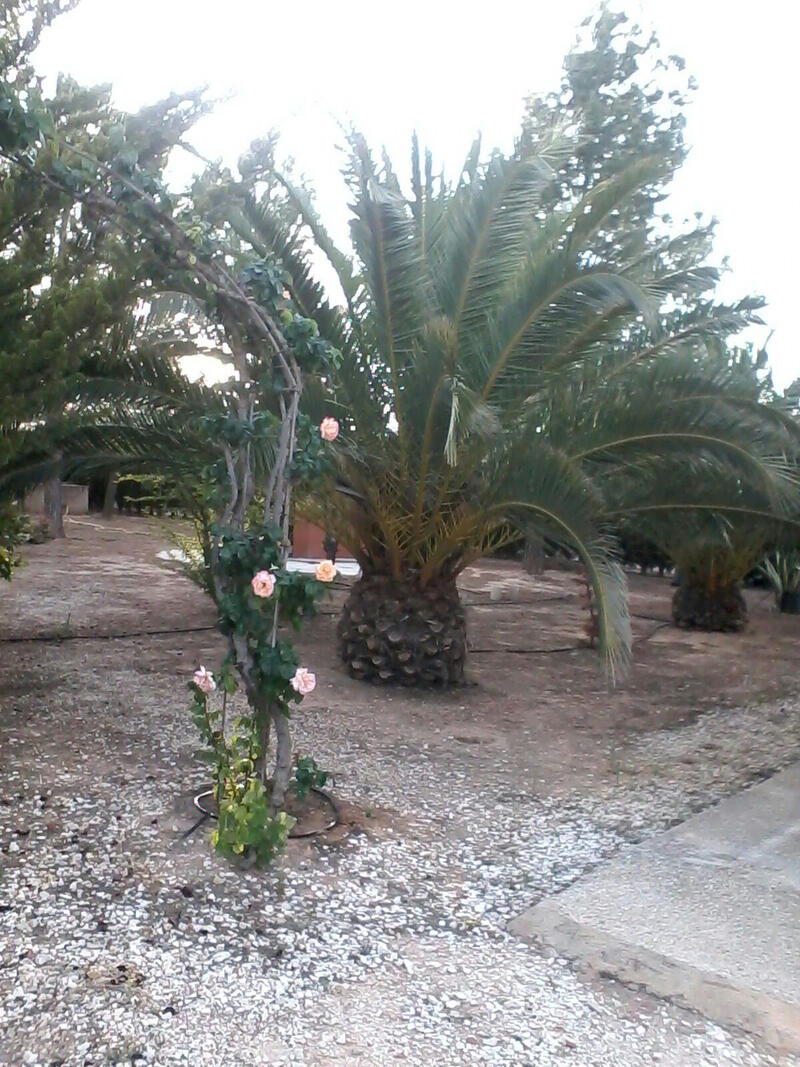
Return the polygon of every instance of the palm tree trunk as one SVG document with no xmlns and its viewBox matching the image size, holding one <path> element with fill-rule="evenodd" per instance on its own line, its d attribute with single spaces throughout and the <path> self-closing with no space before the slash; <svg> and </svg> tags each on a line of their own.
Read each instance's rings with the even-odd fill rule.
<svg viewBox="0 0 800 1067">
<path fill-rule="evenodd" d="M 338 629 L 342 659 L 354 677 L 380 683 L 396 683 L 409 686 L 448 686 L 463 683 L 466 651 L 466 623 L 455 582 L 450 578 L 423 588 L 412 578 L 398 580 L 386 575 L 365 575 L 353 587 L 343 609 Z"/>
<path fill-rule="evenodd" d="M 682 628 L 719 632 L 738 632 L 745 628 L 748 616 L 747 607 L 739 585 L 735 583 L 710 588 L 684 580 L 674 594 L 672 604 L 672 615 L 675 625 Z"/>
</svg>

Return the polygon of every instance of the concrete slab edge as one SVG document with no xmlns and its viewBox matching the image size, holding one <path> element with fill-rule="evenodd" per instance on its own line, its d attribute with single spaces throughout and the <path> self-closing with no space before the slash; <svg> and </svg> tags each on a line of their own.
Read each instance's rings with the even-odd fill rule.
<svg viewBox="0 0 800 1067">
<path fill-rule="evenodd" d="M 601 977 L 613 977 L 625 983 L 641 987 L 720 1024 L 737 1027 L 761 1039 L 781 1053 L 800 1053 L 800 1008 L 775 997 L 737 986 L 724 977 L 709 973 L 581 924 L 565 915 L 554 902 L 545 901 L 528 910 L 509 923 L 509 932 L 526 940 L 540 943 Z"/>
</svg>

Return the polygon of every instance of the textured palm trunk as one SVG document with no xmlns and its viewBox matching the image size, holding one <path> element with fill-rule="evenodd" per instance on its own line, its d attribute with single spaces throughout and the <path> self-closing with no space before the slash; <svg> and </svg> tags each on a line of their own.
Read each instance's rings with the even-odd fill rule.
<svg viewBox="0 0 800 1067">
<path fill-rule="evenodd" d="M 709 588 L 683 582 L 675 592 L 672 603 L 672 617 L 676 625 L 683 628 L 709 631 L 736 632 L 743 630 L 747 622 L 747 606 L 738 583 Z"/>
<path fill-rule="evenodd" d="M 466 651 L 466 623 L 455 582 L 451 580 L 422 588 L 412 579 L 399 580 L 383 575 L 369 575 L 361 578 L 353 587 L 343 609 L 338 628 L 342 658 L 353 676 L 378 683 L 395 683 L 411 686 L 441 686 L 456 685 L 463 682 Z"/>
</svg>

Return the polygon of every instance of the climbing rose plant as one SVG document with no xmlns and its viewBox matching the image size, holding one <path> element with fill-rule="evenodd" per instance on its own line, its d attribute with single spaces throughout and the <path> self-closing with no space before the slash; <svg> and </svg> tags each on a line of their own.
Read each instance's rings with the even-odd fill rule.
<svg viewBox="0 0 800 1067">
<path fill-rule="evenodd" d="M 217 605 L 220 628 L 228 639 L 228 654 L 211 682 L 199 669 L 191 683 L 193 717 L 205 745 L 199 755 L 210 765 L 218 818 L 212 841 L 219 852 L 263 865 L 284 847 L 294 821 L 284 808 L 290 781 L 292 756 L 290 726 L 291 713 L 316 686 L 316 676 L 309 666 L 301 664 L 287 633 L 311 616 L 336 570 L 331 561 L 320 561 L 313 576 L 287 570 L 292 492 L 297 483 L 313 483 L 328 461 L 328 446 L 339 435 L 339 423 L 332 417 L 323 419 L 318 431 L 298 410 L 303 368 L 318 373 L 336 363 L 340 354 L 320 337 L 315 323 L 292 310 L 288 276 L 279 265 L 260 260 L 242 273 L 242 285 L 271 323 L 265 365 L 260 365 L 249 350 L 236 366 L 247 388 L 237 390 L 238 418 L 226 417 L 220 428 L 223 456 L 211 474 L 212 522 L 202 524 L 204 566 L 202 583 Z M 247 698 L 247 709 L 228 723 L 228 700 L 242 686 Z M 259 466 L 257 457 L 260 438 L 266 437 L 272 459 L 268 469 Z M 253 518 L 256 507 L 263 517 Z"/>
<path fill-rule="evenodd" d="M 234 652 L 227 654 L 216 675 L 202 665 L 196 669 L 189 685 L 192 695 L 192 714 L 204 745 L 197 756 L 212 767 L 212 790 L 218 809 L 218 823 L 211 840 L 218 851 L 232 857 L 244 857 L 260 864 L 268 863 L 285 844 L 295 820 L 274 801 L 274 778 L 270 781 L 266 772 L 271 723 L 278 714 L 287 724 L 294 707 L 316 688 L 316 674 L 307 666 L 300 664 L 291 642 L 277 634 L 278 619 L 297 627 L 314 611 L 327 583 L 334 579 L 337 570 L 329 560 L 317 564 L 314 577 L 291 572 L 285 567 L 284 546 L 279 531 L 260 527 L 234 536 L 230 530 L 222 541 L 219 556 L 229 580 L 229 592 L 217 599 L 223 631 L 228 631 Z M 241 672 L 235 649 L 237 636 L 253 650 L 252 663 L 245 677 L 250 695 L 246 711 L 229 721 L 229 699 L 240 687 Z"/>
<path fill-rule="evenodd" d="M 220 686 L 212 673 L 202 664 L 194 673 L 190 686 L 193 696 L 193 717 L 206 747 L 197 754 L 214 767 L 212 791 L 218 806 L 218 825 L 211 838 L 218 851 L 234 857 L 248 857 L 261 864 L 268 863 L 285 844 L 295 820 L 284 811 L 274 810 L 260 768 L 266 765 L 264 720 L 257 705 L 227 724 L 228 699 L 240 688 L 233 657 L 227 656 L 219 670 Z M 311 613 L 323 591 L 320 581 L 331 581 L 337 572 L 330 561 L 322 561 L 314 570 L 327 576 L 319 580 L 291 573 L 284 566 L 256 571 L 249 583 L 238 582 L 239 593 L 228 600 L 228 625 L 246 630 L 249 639 L 261 645 L 258 663 L 260 692 L 267 695 L 272 712 L 277 706 L 288 721 L 292 703 L 298 703 L 316 688 L 316 675 L 305 666 L 296 665 L 296 656 L 289 642 L 275 640 L 274 622 L 282 603 L 285 617 L 298 628 L 303 616 Z M 274 535 L 271 541 L 263 531 L 252 547 L 262 560 L 280 551 L 281 543 Z M 236 545 L 227 545 L 222 558 L 237 561 L 248 554 L 249 540 L 240 538 Z M 275 609 L 271 613 L 258 601 L 271 600 Z M 239 563 L 230 568 L 235 576 Z M 213 699 L 220 688 L 222 697 Z"/>
<path fill-rule="evenodd" d="M 291 711 L 315 688 L 316 678 L 311 668 L 300 663 L 286 629 L 297 629 L 311 615 L 336 571 L 332 561 L 320 561 L 313 576 L 287 570 L 292 493 L 298 483 L 313 483 L 327 462 L 329 445 L 340 434 L 338 421 L 325 417 L 316 434 L 308 418 L 298 412 L 303 367 L 319 373 L 338 359 L 339 353 L 320 338 L 315 323 L 292 311 L 287 276 L 279 266 L 260 261 L 242 274 L 246 291 L 280 328 L 283 346 L 268 354 L 268 375 L 248 353 L 237 368 L 249 387 L 237 394 L 241 400 L 239 418 L 227 417 L 221 427 L 222 457 L 211 474 L 210 497 L 215 518 L 201 524 L 204 564 L 201 580 L 217 605 L 220 628 L 228 640 L 228 654 L 212 680 L 199 669 L 191 682 L 193 716 L 205 745 L 199 754 L 211 767 L 218 820 L 212 841 L 219 852 L 264 865 L 284 846 L 295 820 L 283 809 L 290 782 L 292 756 L 290 726 Z M 247 698 L 247 709 L 228 723 L 228 700 L 242 686 Z M 257 450 L 261 436 L 266 438 L 272 458 L 268 469 L 259 466 Z M 257 507 L 262 518 L 253 518 Z"/>
</svg>

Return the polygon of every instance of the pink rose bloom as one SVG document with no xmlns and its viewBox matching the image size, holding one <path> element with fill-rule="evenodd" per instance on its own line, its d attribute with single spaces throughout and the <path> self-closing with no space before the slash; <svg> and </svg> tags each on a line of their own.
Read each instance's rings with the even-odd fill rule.
<svg viewBox="0 0 800 1067">
<path fill-rule="evenodd" d="M 255 574 L 251 581 L 253 592 L 256 596 L 264 598 L 270 597 L 273 593 L 276 582 L 275 576 L 270 572 L 266 570 L 261 570 Z"/>
<path fill-rule="evenodd" d="M 201 665 L 195 672 L 193 676 L 194 684 L 204 693 L 208 695 L 216 690 L 217 686 L 212 673 Z"/>
<path fill-rule="evenodd" d="M 337 437 L 340 429 L 338 421 L 332 417 L 325 417 L 320 424 L 320 433 L 323 439 L 330 442 L 334 441 Z"/>
<path fill-rule="evenodd" d="M 315 576 L 318 581 L 325 582 L 330 582 L 334 580 L 338 572 L 334 563 L 330 560 L 323 560 L 315 566 Z"/>
<path fill-rule="evenodd" d="M 293 689 L 297 692 L 303 695 L 307 695 L 313 691 L 316 685 L 316 675 L 303 667 L 298 667 L 290 683 Z"/>
</svg>

